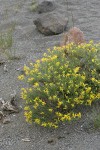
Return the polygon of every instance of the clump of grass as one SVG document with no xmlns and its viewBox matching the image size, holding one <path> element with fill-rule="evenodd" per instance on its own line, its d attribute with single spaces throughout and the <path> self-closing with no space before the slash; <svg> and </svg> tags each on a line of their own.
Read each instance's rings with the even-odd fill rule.
<svg viewBox="0 0 100 150">
<path fill-rule="evenodd" d="M 4 52 L 5 50 L 11 48 L 12 46 L 13 40 L 12 35 L 12 31 L 10 28 L 8 31 L 1 33 L 0 34 L 0 51 Z"/>
<path fill-rule="evenodd" d="M 36 1 L 37 0 L 33 0 L 29 9 L 31 10 L 29 11 L 35 12 L 37 9 L 38 5 Z"/>
<path fill-rule="evenodd" d="M 23 80 L 30 85 L 29 86 L 28 88 L 22 88 L 21 98 L 25 100 L 26 104 L 25 109 L 24 107 L 26 120 L 29 122 L 33 122 L 42 126 L 47 127 L 52 127 L 56 128 L 58 127 L 60 122 L 63 122 L 75 120 L 81 118 L 81 112 L 76 109 L 77 107 L 84 106 L 91 106 L 93 102 L 98 101 L 100 100 L 100 60 L 98 56 L 100 53 L 100 44 L 94 44 L 92 40 L 91 42 L 82 44 L 78 45 L 73 44 L 75 43 L 70 43 L 62 47 L 55 47 L 51 50 L 52 49 L 48 49 L 48 53 L 44 53 L 43 59 L 37 60 L 35 64 L 31 63 L 29 67 L 24 65 L 24 69 L 25 75 L 20 75 L 18 78 L 21 80 Z"/>
<path fill-rule="evenodd" d="M 16 59 L 21 59 L 19 57 L 15 56 L 15 52 L 17 51 L 13 49 L 12 51 L 11 49 L 13 42 L 13 32 L 15 28 L 15 23 L 11 25 L 11 29 L 10 27 L 9 29 L 5 31 L 0 33 L 0 53 L 4 54 L 7 58 L 11 60 Z"/>
</svg>

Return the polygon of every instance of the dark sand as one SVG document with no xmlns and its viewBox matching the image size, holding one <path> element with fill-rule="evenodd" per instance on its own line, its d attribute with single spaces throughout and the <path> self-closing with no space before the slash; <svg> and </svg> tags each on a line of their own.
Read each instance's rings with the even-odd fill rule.
<svg viewBox="0 0 100 150">
<path fill-rule="evenodd" d="M 20 88 L 24 86 L 24 84 L 17 80 L 17 77 L 20 73 L 20 69 L 18 72 L 18 68 L 22 68 L 26 64 L 31 61 L 35 61 L 36 59 L 41 58 L 43 54 L 47 48 L 52 47 L 60 42 L 62 35 L 52 36 L 47 37 L 39 33 L 36 29 L 34 23 L 33 25 L 33 20 L 39 15 L 34 12 L 30 12 L 29 10 L 32 0 L 0 0 L 0 31 L 6 30 L 10 27 L 15 24 L 15 28 L 13 34 L 13 45 L 11 49 L 12 53 L 15 51 L 16 56 L 20 56 L 20 60 L 12 60 L 6 59 L 6 64 L 8 71 L 4 73 L 4 65 L 0 65 L 0 96 L 6 101 L 10 101 L 10 96 L 15 89 L 17 93 L 17 98 L 16 100 L 18 105 L 23 107 L 23 103 L 20 97 Z M 26 123 L 23 114 L 23 109 L 17 114 L 12 114 L 9 116 L 12 121 L 8 124 L 0 124 L 0 150 L 100 150 L 100 131 L 96 131 L 88 129 L 82 128 L 83 125 L 87 123 L 89 119 L 87 119 L 84 115 L 80 121 L 73 123 L 69 126 L 67 123 L 62 125 L 56 130 L 37 127 L 37 125 L 30 125 Z M 59 0 L 55 0 L 58 5 L 55 11 L 60 12 L 65 17 L 69 17 L 69 26 L 73 25 L 80 28 L 84 33 L 87 41 L 92 39 L 96 42 L 100 41 L 100 0 Z M 21 139 L 28 138 L 31 140 L 29 142 L 25 142 Z M 53 137 L 54 143 L 48 143 L 48 140 L 51 140 Z M 0 51 L 0 59 L 5 58 Z M 65 138 L 57 138 L 60 136 Z M 66 2 L 68 1 L 68 8 Z M 72 16 L 73 13 L 73 18 Z"/>
</svg>

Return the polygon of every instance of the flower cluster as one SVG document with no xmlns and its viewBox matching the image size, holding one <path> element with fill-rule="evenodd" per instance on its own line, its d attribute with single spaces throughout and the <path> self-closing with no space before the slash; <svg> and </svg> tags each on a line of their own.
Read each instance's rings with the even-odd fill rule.
<svg viewBox="0 0 100 150">
<path fill-rule="evenodd" d="M 25 66 L 24 65 L 24 69 L 25 75 L 21 75 L 18 77 L 20 80 L 24 80 L 29 83 L 29 88 L 22 88 L 21 96 L 25 101 L 26 102 L 25 111 L 26 120 L 29 122 L 35 122 L 35 123 L 45 127 L 52 127 L 57 128 L 59 124 L 59 122 L 70 121 L 74 119 L 82 118 L 81 117 L 81 112 L 76 111 L 76 106 L 85 105 L 91 105 L 95 101 L 100 100 L 100 58 L 99 60 L 100 54 L 100 44 L 94 44 L 93 41 L 88 42 L 90 43 L 86 43 L 78 45 L 71 43 L 65 46 L 61 47 L 55 47 L 51 50 L 52 49 L 48 49 L 48 53 L 44 53 L 43 59 L 37 60 L 35 64 L 31 63 L 29 67 Z"/>
</svg>

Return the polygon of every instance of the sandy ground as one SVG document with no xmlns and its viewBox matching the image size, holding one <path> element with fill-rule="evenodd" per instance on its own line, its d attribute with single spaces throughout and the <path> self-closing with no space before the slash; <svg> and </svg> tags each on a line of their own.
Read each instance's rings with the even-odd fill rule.
<svg viewBox="0 0 100 150">
<path fill-rule="evenodd" d="M 13 34 L 13 45 L 10 51 L 14 52 L 15 50 L 15 55 L 19 57 L 20 55 L 20 60 L 7 60 L 6 64 L 8 71 L 4 73 L 4 65 L 0 65 L 0 96 L 6 101 L 10 101 L 10 96 L 13 92 L 13 90 L 16 90 L 17 94 L 16 100 L 18 105 L 23 107 L 23 103 L 20 97 L 20 88 L 26 85 L 17 80 L 17 76 L 20 74 L 20 70 L 24 65 L 29 63 L 27 62 L 33 61 L 33 62 L 37 59 L 41 57 L 48 47 L 52 47 L 60 42 L 62 35 L 52 36 L 47 37 L 39 33 L 36 29 L 32 21 L 39 15 L 35 12 L 30 12 L 29 10 L 32 0 L 0 0 L 0 31 L 6 30 L 10 27 L 15 24 L 15 28 Z M 87 119 L 85 114 L 80 121 L 72 123 L 71 125 L 67 124 L 67 123 L 60 126 L 59 129 L 54 130 L 52 129 L 47 129 L 26 123 L 23 114 L 23 109 L 17 114 L 12 114 L 9 116 L 12 121 L 8 124 L 0 124 L 0 150 L 100 150 L 100 131 L 95 131 L 91 129 L 91 126 L 86 127 L 86 123 L 89 121 L 89 116 Z M 64 15 L 64 17 L 69 17 L 69 26 L 73 25 L 79 27 L 84 33 L 87 41 L 92 39 L 96 42 L 100 41 L 100 1 L 98 0 L 55 0 L 58 5 L 56 10 Z M 26 142 L 21 139 L 29 138 L 29 141 Z M 66 2 L 68 2 L 68 8 Z M 2 53 L 0 55 L 2 58 Z M 85 127 L 83 129 L 84 123 Z M 72 16 L 73 13 L 73 18 Z"/>
</svg>

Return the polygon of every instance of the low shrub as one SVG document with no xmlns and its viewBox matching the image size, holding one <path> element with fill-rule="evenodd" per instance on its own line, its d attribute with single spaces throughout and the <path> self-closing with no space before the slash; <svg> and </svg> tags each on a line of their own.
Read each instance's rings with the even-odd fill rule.
<svg viewBox="0 0 100 150">
<path fill-rule="evenodd" d="M 61 47 L 55 47 L 51 50 L 52 49 L 48 49 L 48 53 L 44 53 L 43 59 L 37 60 L 35 64 L 31 63 L 30 62 L 30 66 L 24 66 L 24 69 L 25 75 L 21 75 L 17 78 L 24 81 L 29 84 L 28 88 L 22 88 L 21 97 L 25 100 L 26 104 L 25 109 L 24 107 L 26 120 L 27 121 L 31 123 L 33 122 L 42 126 L 47 127 L 52 127 L 56 128 L 58 127 L 60 122 L 70 121 L 76 119 L 81 118 L 81 114 L 76 107 L 79 106 L 83 105 L 87 106 L 87 105 L 91 106 L 91 104 L 95 101 L 100 100 L 100 48 L 100 44 L 94 44 L 93 41 L 88 42 L 90 43 L 86 43 L 78 45 L 71 43 L 65 46 Z"/>
</svg>

